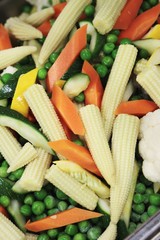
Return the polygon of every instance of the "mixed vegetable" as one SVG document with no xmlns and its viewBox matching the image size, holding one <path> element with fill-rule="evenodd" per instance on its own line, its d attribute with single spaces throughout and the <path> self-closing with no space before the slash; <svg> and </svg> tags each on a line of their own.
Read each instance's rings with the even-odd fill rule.
<svg viewBox="0 0 160 240">
<path fill-rule="evenodd" d="M 123 240 L 159 211 L 160 207 L 160 168 L 159 147 L 160 85 L 160 3 L 156 0 L 96 0 L 70 0 L 66 1 L 56 0 L 47 1 L 41 0 L 28 0 L 24 5 L 20 15 L 6 20 L 5 24 L 0 24 L 0 240 L 18 240 L 29 239 L 46 240 L 52 239 L 63 240 Z"/>
</svg>

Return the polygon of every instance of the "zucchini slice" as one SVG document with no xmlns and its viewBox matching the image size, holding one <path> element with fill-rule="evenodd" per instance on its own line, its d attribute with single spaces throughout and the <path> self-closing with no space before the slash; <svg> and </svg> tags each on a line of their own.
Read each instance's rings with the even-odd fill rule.
<svg viewBox="0 0 160 240">
<path fill-rule="evenodd" d="M 26 118 L 21 114 L 14 110 L 10 109 L 9 108 L 0 106 L 0 125 L 8 127 L 14 130 L 21 136 L 30 142 L 36 147 L 40 147 L 44 149 L 49 153 L 53 154 L 53 152 L 50 147 L 49 147 L 47 138 Z"/>
</svg>

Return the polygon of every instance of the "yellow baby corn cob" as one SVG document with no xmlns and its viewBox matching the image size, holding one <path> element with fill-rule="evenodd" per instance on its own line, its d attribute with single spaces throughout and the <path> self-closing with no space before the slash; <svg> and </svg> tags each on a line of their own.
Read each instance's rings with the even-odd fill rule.
<svg viewBox="0 0 160 240">
<path fill-rule="evenodd" d="M 25 19 L 25 22 L 34 26 L 38 26 L 48 19 L 53 16 L 54 12 L 54 8 L 53 7 L 49 7 L 49 8 L 42 9 L 42 10 L 31 14 L 30 16 L 29 14 L 29 17 Z"/>
<path fill-rule="evenodd" d="M 92 174 L 87 171 L 77 164 L 71 161 L 63 160 L 54 162 L 58 168 L 67 173 L 74 178 L 80 182 L 80 183 L 85 184 L 92 190 L 101 198 L 109 198 L 110 194 L 110 191 L 108 187 L 98 178 Z"/>
<path fill-rule="evenodd" d="M 135 156 L 135 149 L 138 135 L 139 131 L 139 120 L 137 117 L 125 114 L 121 114 L 116 118 L 113 129 L 112 146 L 112 150 L 113 156 L 116 172 L 116 182 L 115 186 L 111 190 L 110 206 L 111 208 L 111 222 L 109 226 L 101 236 L 99 239 L 102 240 L 114 240 L 116 236 L 117 226 L 116 226 L 119 220 L 124 207 L 126 203 L 127 199 L 131 186 L 133 170 L 134 166 Z"/>
<path fill-rule="evenodd" d="M 49 167 L 51 162 L 51 155 L 44 150 L 40 148 L 38 148 L 37 151 L 37 157 L 31 162 L 27 165 L 22 176 L 18 182 L 13 186 L 13 190 L 17 191 L 17 190 L 19 187 L 25 191 L 39 191 L 41 188 L 44 182 L 44 179 L 46 171 Z"/>
<path fill-rule="evenodd" d="M 71 30 L 79 18 L 84 9 L 87 5 L 91 3 L 91 0 L 82 0 L 80 1 L 70 0 L 66 6 L 56 20 L 53 25 L 49 33 L 48 34 L 46 39 L 42 47 L 39 58 L 39 62 L 42 64 L 46 61 L 49 56 L 58 46 L 61 42 L 68 34 Z"/>
<path fill-rule="evenodd" d="M 147 64 L 148 61 L 145 59 L 143 58 L 139 60 L 136 64 L 133 71 L 134 71 L 134 74 L 137 75 L 140 73 L 146 68 Z"/>
<path fill-rule="evenodd" d="M 9 173 L 18 169 L 26 165 L 30 162 L 34 160 L 37 155 L 37 152 L 33 146 L 33 145 L 28 142 L 27 142 L 18 153 L 14 158 L 13 160 L 14 160 L 10 165 L 10 166 L 7 171 Z"/>
<path fill-rule="evenodd" d="M 24 94 L 26 100 L 42 129 L 44 134 L 47 136 L 50 141 L 53 141 L 67 138 L 64 131 L 62 126 L 51 102 L 44 89 L 40 84 L 35 84 L 28 88 L 27 90 Z"/>
<path fill-rule="evenodd" d="M 106 0 L 97 0 L 96 2 L 95 13 L 97 13 L 100 9 L 102 7 L 102 3 L 103 5 L 105 1 L 108 1 Z"/>
<path fill-rule="evenodd" d="M 28 18 L 29 14 L 24 12 L 23 12 L 17 17 L 21 20 L 24 21 Z"/>
<path fill-rule="evenodd" d="M 10 34 L 11 33 L 16 39 L 23 40 L 29 40 L 38 38 L 42 38 L 43 34 L 37 29 L 32 26 L 31 25 L 24 22 L 20 19 L 17 17 L 10 17 L 6 22 L 6 26 Z"/>
<path fill-rule="evenodd" d="M 101 108 L 102 116 L 104 122 L 106 135 L 109 141 L 115 116 L 114 112 L 120 103 L 124 95 L 125 89 L 130 76 L 136 59 L 137 53 L 137 49 L 132 45 L 120 45 L 112 68 L 109 77 L 103 96 Z"/>
<path fill-rule="evenodd" d="M 37 240 L 38 239 L 38 235 L 28 233 L 25 235 L 26 239 L 27 240 Z"/>
<path fill-rule="evenodd" d="M 48 170 L 46 175 L 45 178 L 54 185 L 70 197 L 78 203 L 84 207 L 90 210 L 94 210 L 97 204 L 98 200 L 98 198 L 96 194 L 84 184 L 82 184 L 68 174 L 59 169 L 56 165 L 52 165 L 50 169 Z"/>
<path fill-rule="evenodd" d="M 158 106 L 160 106 L 160 67 L 158 66 L 152 66 L 148 67 L 142 72 L 137 76 L 136 80 L 149 95 Z"/>
<path fill-rule="evenodd" d="M 104 0 L 104 2 L 101 6 L 98 7 L 99 9 L 95 16 L 93 20 L 93 24 L 94 26 L 100 34 L 105 34 L 111 30 L 120 14 L 127 1 L 128 0 Z"/>
<path fill-rule="evenodd" d="M 0 52 L 0 70 L 1 70 L 7 67 L 16 63 L 25 57 L 33 53 L 37 50 L 36 47 L 32 46 L 18 46 L 20 47 L 15 47 L 10 49 L 2 50 Z"/>
<path fill-rule="evenodd" d="M 98 107 L 94 105 L 85 105 L 87 106 L 81 108 L 79 112 L 85 127 L 85 137 L 88 147 L 95 162 L 102 175 L 109 185 L 114 185 L 115 181 L 115 174 L 114 165 L 111 153 L 105 133 L 103 124 L 100 111 Z"/>
<path fill-rule="evenodd" d="M 8 163 L 9 165 L 13 163 L 16 155 L 18 154 L 21 149 L 21 145 L 20 144 L 8 128 L 1 126 L 0 127 L 0 151 L 5 159 Z"/>
<path fill-rule="evenodd" d="M 40 43 L 36 40 L 29 40 L 28 42 L 28 46 L 35 46 L 37 50 L 33 53 L 32 52 L 32 57 L 34 61 L 36 68 L 41 68 L 42 66 L 38 61 L 39 55 L 41 48 L 41 44 L 38 44 Z M 44 80 L 43 82 L 45 82 Z"/>
<path fill-rule="evenodd" d="M 3 240 L 24 240 L 26 239 L 24 234 L 21 230 L 17 228 L 17 226 L 13 224 L 10 220 L 1 213 L 0 214 L 0 239 Z"/>
</svg>

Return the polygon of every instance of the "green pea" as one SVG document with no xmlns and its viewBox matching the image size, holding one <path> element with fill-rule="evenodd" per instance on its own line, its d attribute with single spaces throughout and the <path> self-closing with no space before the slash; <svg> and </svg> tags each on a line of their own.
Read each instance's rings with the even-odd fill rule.
<svg viewBox="0 0 160 240">
<path fill-rule="evenodd" d="M 43 202 L 39 201 L 35 201 L 32 206 L 32 212 L 36 215 L 40 215 L 44 212 L 45 208 L 45 206 Z"/>
<path fill-rule="evenodd" d="M 0 169 L 0 177 L 6 178 L 9 174 L 7 172 L 7 167 L 1 166 Z"/>
<path fill-rule="evenodd" d="M 85 96 L 83 92 L 80 93 L 80 94 L 75 97 L 74 96 L 74 100 L 78 103 L 83 103 L 85 99 Z"/>
<path fill-rule="evenodd" d="M 8 207 L 10 204 L 10 198 L 7 196 L 3 195 L 1 196 L 0 197 L 0 205 L 2 205 L 4 207 Z"/>
<path fill-rule="evenodd" d="M 142 194 L 138 193 L 136 193 L 133 198 L 134 203 L 138 204 L 143 202 L 144 200 L 144 196 Z"/>
<path fill-rule="evenodd" d="M 38 71 L 37 77 L 39 78 L 37 79 L 44 80 L 45 80 L 47 75 L 47 71 L 46 68 L 40 68 Z"/>
<path fill-rule="evenodd" d="M 32 9 L 32 6 L 29 4 L 25 4 L 22 9 L 22 12 L 26 13 L 30 13 Z"/>
<path fill-rule="evenodd" d="M 149 200 L 150 204 L 156 206 L 160 206 L 160 194 L 156 193 L 158 194 L 152 194 L 149 196 Z"/>
<path fill-rule="evenodd" d="M 76 201 L 69 197 L 69 199 L 68 199 L 70 204 L 74 206 L 77 206 L 78 204 Z M 82 143 L 82 146 L 84 146 L 83 142 L 80 140 Z M 79 142 L 78 142 L 79 146 L 81 143 Z M 77 142 L 76 140 L 73 141 L 76 141 L 75 143 L 77 144 Z"/>
<path fill-rule="evenodd" d="M 35 217 L 34 220 L 35 221 L 42 219 L 48 216 L 46 215 L 48 214 L 43 213 L 42 214 Z"/>
<path fill-rule="evenodd" d="M 141 204 L 135 204 L 133 205 L 133 209 L 136 213 L 140 214 L 144 214 L 143 213 L 145 210 L 145 204 L 143 203 L 139 203 Z"/>
<path fill-rule="evenodd" d="M 59 209 L 58 208 L 54 208 L 49 210 L 47 211 L 49 212 L 47 212 L 49 216 L 53 215 L 59 212 Z"/>
<path fill-rule="evenodd" d="M 124 44 L 122 45 L 128 44 L 132 44 L 132 41 L 128 38 L 123 38 L 122 40 L 121 38 L 120 44 Z"/>
<path fill-rule="evenodd" d="M 135 191 L 137 193 L 144 194 L 146 190 L 146 188 L 144 184 L 142 183 L 137 183 Z"/>
<path fill-rule="evenodd" d="M 87 48 L 83 49 L 80 53 L 80 56 L 82 60 L 86 60 L 89 61 L 91 59 L 92 55 L 91 51 Z"/>
<path fill-rule="evenodd" d="M 154 6 L 158 4 L 158 0 L 148 0 L 147 2 L 152 6 Z"/>
<path fill-rule="evenodd" d="M 31 206 L 29 205 L 25 205 L 27 204 L 23 205 L 22 205 L 20 209 L 20 211 L 22 214 L 23 215 L 26 217 L 31 216 L 32 212 Z"/>
<path fill-rule="evenodd" d="M 138 223 L 140 221 L 141 215 L 138 214 L 134 212 L 132 212 L 131 215 L 131 221 L 135 223 Z"/>
<path fill-rule="evenodd" d="M 52 63 L 48 61 L 48 62 L 45 63 L 44 66 L 48 71 L 52 65 Z"/>
<path fill-rule="evenodd" d="M 150 205 L 147 210 L 148 216 L 150 217 L 154 215 L 159 209 L 157 206 L 151 205 Z"/>
<path fill-rule="evenodd" d="M 59 201 L 57 207 L 58 205 L 58 209 L 61 211 L 63 211 L 67 209 L 68 207 L 68 206 L 67 202 L 63 201 Z"/>
<path fill-rule="evenodd" d="M 116 43 L 118 39 L 117 35 L 113 34 L 108 34 L 106 38 L 106 42 L 109 43 L 114 43 L 115 44 Z"/>
<path fill-rule="evenodd" d="M 149 200 L 149 194 L 145 194 L 143 195 L 144 197 L 144 204 L 148 204 Z"/>
<path fill-rule="evenodd" d="M 151 188 L 146 188 L 146 194 L 150 194 L 149 195 L 154 193 L 154 192 L 153 188 L 149 187 Z"/>
<path fill-rule="evenodd" d="M 48 233 L 41 233 L 37 238 L 37 240 L 49 240 L 50 239 L 48 235 L 46 234 Z"/>
<path fill-rule="evenodd" d="M 115 49 L 115 44 L 113 43 L 106 43 L 103 48 L 103 52 L 108 55 L 109 54 Z"/>
<path fill-rule="evenodd" d="M 47 231 L 47 233 L 49 237 L 54 239 L 55 238 L 57 237 L 59 232 L 58 229 L 51 229 Z"/>
<path fill-rule="evenodd" d="M 142 173 L 139 178 L 142 183 L 146 186 L 151 186 L 152 184 L 152 182 L 145 178 L 145 177 Z"/>
<path fill-rule="evenodd" d="M 13 172 L 13 173 L 15 176 L 18 181 L 21 177 L 24 171 L 24 168 L 20 168 Z"/>
<path fill-rule="evenodd" d="M 78 229 L 77 225 L 73 224 L 69 224 L 69 225 L 65 227 L 65 231 L 68 235 L 73 236 L 77 233 L 78 233 Z"/>
<path fill-rule="evenodd" d="M 12 75 L 13 74 L 8 73 L 4 73 L 1 77 L 2 82 L 5 84 L 11 79 Z"/>
<path fill-rule="evenodd" d="M 86 234 L 81 233 L 77 233 L 73 238 L 73 240 L 86 240 L 87 238 Z"/>
<path fill-rule="evenodd" d="M 147 212 L 144 212 L 141 216 L 140 221 L 141 219 L 141 223 L 142 223 L 146 222 L 149 218 L 149 216 Z"/>
<path fill-rule="evenodd" d="M 57 201 L 53 196 L 49 195 L 44 198 L 44 203 L 46 207 L 46 209 L 51 209 L 55 207 L 57 203 Z"/>
<path fill-rule="evenodd" d="M 101 78 L 105 77 L 108 73 L 109 71 L 107 67 L 105 65 L 101 64 L 96 68 L 96 70 L 97 72 Z"/>
<path fill-rule="evenodd" d="M 85 13 L 87 17 L 91 17 L 94 16 L 95 11 L 95 7 L 92 5 L 87 5 L 84 10 Z"/>
<path fill-rule="evenodd" d="M 113 34 L 118 36 L 120 34 L 120 30 L 116 29 L 114 29 L 110 31 L 110 34 Z"/>
<path fill-rule="evenodd" d="M 39 43 L 42 44 L 43 44 L 46 38 L 44 35 L 43 37 L 38 39 Z"/>
<path fill-rule="evenodd" d="M 150 2 L 144 1 L 143 2 L 141 6 L 141 8 L 144 12 L 145 11 L 151 8 L 150 4 L 148 3 Z"/>
<path fill-rule="evenodd" d="M 137 227 L 136 223 L 130 222 L 129 226 L 128 231 L 129 234 L 133 233 L 136 229 Z"/>
<path fill-rule="evenodd" d="M 57 52 L 54 52 L 50 55 L 49 60 L 52 64 L 55 62 L 59 55 Z"/>
<path fill-rule="evenodd" d="M 17 180 L 17 179 L 13 173 L 11 173 L 8 175 L 8 179 L 14 182 Z"/>
<path fill-rule="evenodd" d="M 112 57 L 110 56 L 105 56 L 102 58 L 102 62 L 101 60 L 102 64 L 103 64 L 109 68 L 113 65 L 113 61 L 114 62 Z"/>
<path fill-rule="evenodd" d="M 146 49 L 140 49 L 139 52 L 139 57 L 142 58 L 146 59 L 149 58 L 150 54 L 149 53 Z"/>
<path fill-rule="evenodd" d="M 118 48 L 117 48 L 113 50 L 111 54 L 112 58 L 115 59 L 118 51 Z"/>
<path fill-rule="evenodd" d="M 63 192 L 59 189 L 57 187 L 56 192 L 56 194 L 57 198 L 61 200 L 65 200 L 68 199 L 68 196 Z"/>
<path fill-rule="evenodd" d="M 43 188 L 39 191 L 34 192 L 34 194 L 35 198 L 39 200 L 43 200 L 47 195 L 47 191 Z"/>
<path fill-rule="evenodd" d="M 87 233 L 88 231 L 91 227 L 91 223 L 89 221 L 85 220 L 86 221 L 82 221 L 78 223 L 78 227 L 81 233 Z"/>
<path fill-rule="evenodd" d="M 27 194 L 24 199 L 24 203 L 28 205 L 32 205 L 35 200 L 34 196 L 32 195 L 34 194 Z"/>
<path fill-rule="evenodd" d="M 71 240 L 71 238 L 68 234 L 64 233 L 60 235 L 57 240 Z"/>
<path fill-rule="evenodd" d="M 2 164 L 0 165 L 3 167 L 4 167 L 8 168 L 9 166 L 9 165 L 6 160 L 3 160 Z"/>
<path fill-rule="evenodd" d="M 83 141 L 79 139 L 76 139 L 72 141 L 78 145 L 83 146 L 84 146 L 84 145 Z M 75 202 L 76 203 L 72 198 L 70 203 L 72 204 L 72 201 L 74 203 Z"/>
<path fill-rule="evenodd" d="M 91 240 L 97 240 L 100 235 L 101 235 L 102 231 L 100 227 L 96 226 L 94 227 L 92 227 L 88 230 L 87 235 L 88 239 Z"/>
</svg>

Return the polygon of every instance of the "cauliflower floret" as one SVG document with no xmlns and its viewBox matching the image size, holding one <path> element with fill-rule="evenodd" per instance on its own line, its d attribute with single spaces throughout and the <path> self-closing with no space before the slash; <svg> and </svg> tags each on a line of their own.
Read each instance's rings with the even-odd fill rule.
<svg viewBox="0 0 160 240">
<path fill-rule="evenodd" d="M 41 9 L 45 6 L 49 6 L 48 7 L 50 6 L 48 0 L 25 0 L 31 4 L 31 5 L 36 6 L 37 10 L 38 11 L 43 10 Z"/>
<path fill-rule="evenodd" d="M 142 118 L 141 117 L 140 130 L 140 131 L 139 152 L 144 161 L 143 160 L 142 170 L 145 177 L 149 180 L 153 182 L 160 182 L 160 109 L 156 110 L 147 114 Z"/>
</svg>

